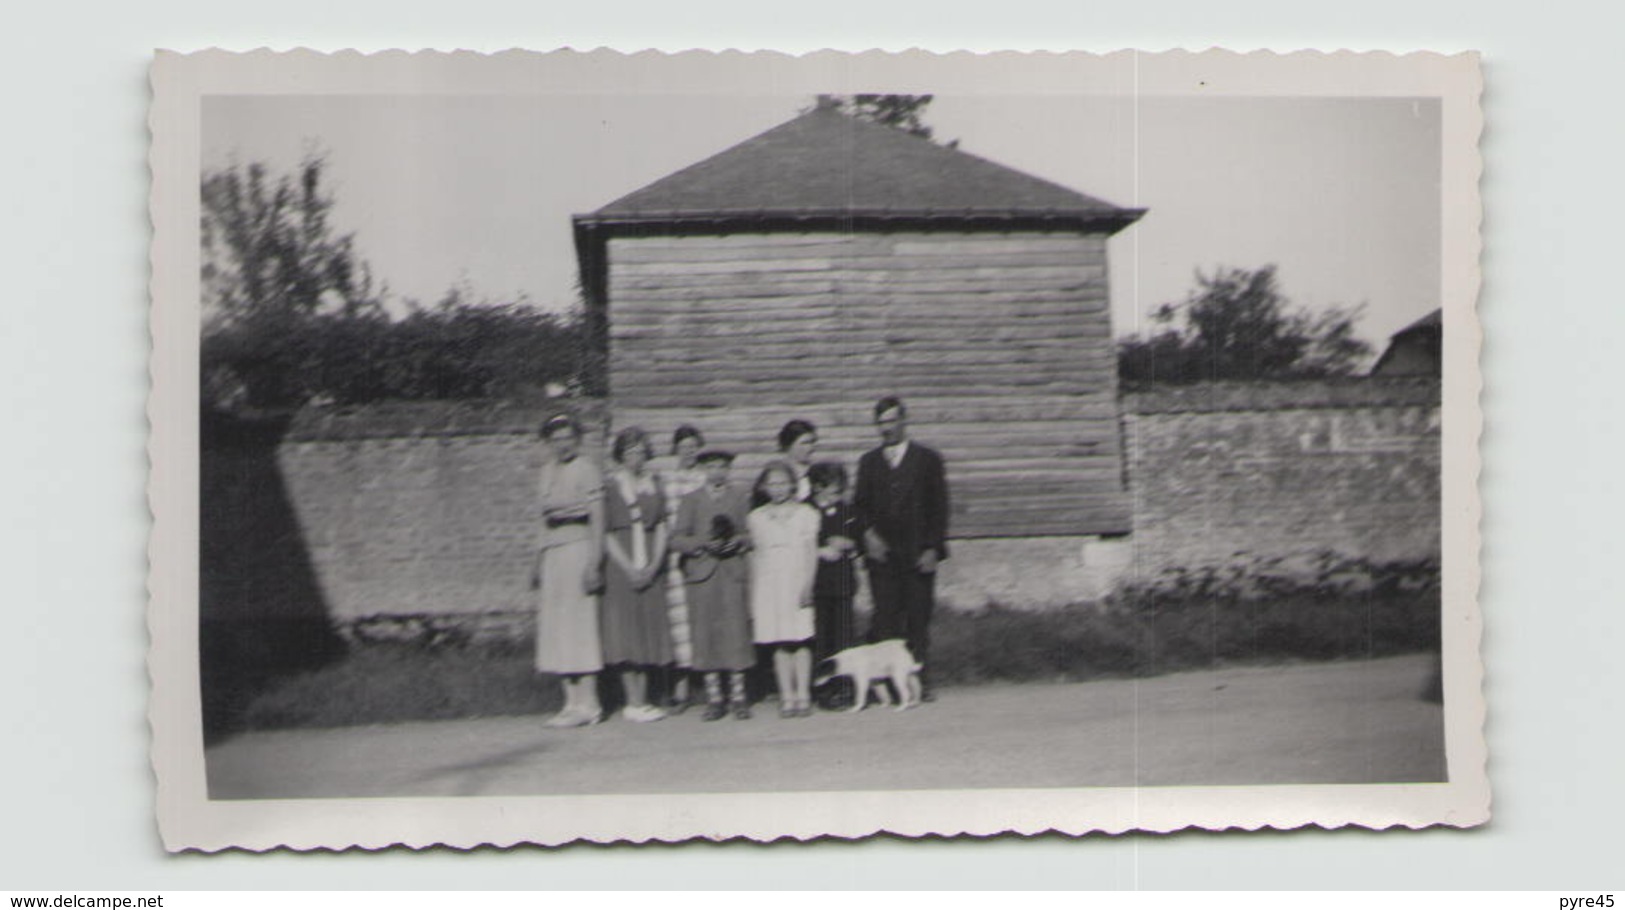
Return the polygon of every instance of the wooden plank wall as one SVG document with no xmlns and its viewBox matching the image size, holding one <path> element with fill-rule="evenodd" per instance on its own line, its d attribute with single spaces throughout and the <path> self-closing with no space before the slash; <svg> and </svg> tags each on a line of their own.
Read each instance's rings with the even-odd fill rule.
<svg viewBox="0 0 1625 910">
<path fill-rule="evenodd" d="M 850 464 L 876 441 L 870 408 L 879 395 L 896 394 L 908 401 L 915 437 L 945 454 L 954 496 L 953 534 L 960 537 L 1117 533 L 1129 531 L 1108 304 L 1104 236 L 1068 234 L 866 233 L 615 239 L 609 249 L 610 397 L 614 426 L 640 425 L 663 438 L 685 421 L 704 429 L 711 443 L 740 451 L 739 477 L 751 477 L 774 452 L 776 431 L 788 418 L 808 418 L 820 427 L 822 457 L 838 457 Z"/>
</svg>

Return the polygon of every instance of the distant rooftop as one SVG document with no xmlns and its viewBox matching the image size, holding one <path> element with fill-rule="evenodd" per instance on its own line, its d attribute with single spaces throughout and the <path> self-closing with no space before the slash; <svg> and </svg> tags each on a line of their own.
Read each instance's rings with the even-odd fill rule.
<svg viewBox="0 0 1625 910">
<path fill-rule="evenodd" d="M 1442 368 L 1442 308 L 1431 312 L 1393 334 L 1389 343 L 1369 372 L 1369 376 L 1386 377 L 1413 375 L 1440 375 Z"/>
<path fill-rule="evenodd" d="M 1442 308 L 1433 311 L 1405 327 L 1394 334 L 1394 338 L 1413 332 L 1427 329 L 1442 330 Z"/>
</svg>

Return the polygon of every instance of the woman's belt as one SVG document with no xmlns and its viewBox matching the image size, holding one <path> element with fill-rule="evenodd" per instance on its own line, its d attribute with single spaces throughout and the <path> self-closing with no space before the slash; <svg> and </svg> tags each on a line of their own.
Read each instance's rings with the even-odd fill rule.
<svg viewBox="0 0 1625 910">
<path fill-rule="evenodd" d="M 550 517 L 546 518 L 546 523 L 548 528 L 553 529 L 574 525 L 584 525 L 589 523 L 589 518 L 583 514 L 579 516 L 561 517 Z"/>
</svg>

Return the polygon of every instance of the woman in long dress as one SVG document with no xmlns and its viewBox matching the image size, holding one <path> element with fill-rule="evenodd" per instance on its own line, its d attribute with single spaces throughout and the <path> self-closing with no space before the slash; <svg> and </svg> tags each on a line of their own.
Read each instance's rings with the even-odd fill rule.
<svg viewBox="0 0 1625 910">
<path fill-rule="evenodd" d="M 682 554 L 673 549 L 668 558 L 668 569 L 666 573 L 666 593 L 674 657 L 668 709 L 680 713 L 690 703 L 689 676 L 695 668 L 693 661 L 692 633 L 687 585 L 682 566 Z M 671 468 L 658 472 L 667 512 L 666 517 L 669 526 L 674 528 L 679 508 L 685 497 L 706 484 L 706 472 L 697 462 L 697 457 L 705 443 L 703 434 L 694 426 L 685 424 L 678 427 L 673 435 L 671 453 L 675 462 Z"/>
<path fill-rule="evenodd" d="M 751 542 L 751 610 L 755 642 L 772 648 L 774 669 L 779 690 L 781 716 L 793 718 L 811 716 L 811 641 L 815 634 L 813 588 L 816 569 L 820 515 L 814 508 L 793 498 L 796 480 L 793 469 L 777 461 L 765 467 L 757 486 L 766 503 L 749 513 L 748 524 Z"/>
<path fill-rule="evenodd" d="M 536 670 L 559 676 L 563 681 L 564 707 L 545 723 L 551 727 L 575 727 L 597 723 L 602 716 L 597 690 L 597 675 L 602 669 L 598 592 L 602 584 L 603 486 L 599 470 L 581 454 L 582 427 L 570 416 L 558 415 L 545 422 L 539 431 L 552 456 L 542 468 L 538 488 L 543 523 L 531 587 L 538 590 Z"/>
<path fill-rule="evenodd" d="M 648 463 L 654 453 L 646 432 L 631 426 L 616 435 L 611 453 L 617 467 L 606 480 L 604 496 L 604 550 L 606 557 L 601 632 L 604 665 L 619 667 L 626 698 L 623 718 L 637 723 L 664 719 L 666 713 L 649 702 L 649 673 L 672 662 L 673 653 L 665 587 L 662 583 L 667 547 L 667 529 L 663 496 Z"/>
</svg>

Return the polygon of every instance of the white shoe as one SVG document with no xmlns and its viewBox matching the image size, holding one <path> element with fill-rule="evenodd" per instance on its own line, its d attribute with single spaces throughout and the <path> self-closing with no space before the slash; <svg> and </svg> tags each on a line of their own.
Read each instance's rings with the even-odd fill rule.
<svg viewBox="0 0 1625 910">
<path fill-rule="evenodd" d="M 581 726 L 584 719 L 580 713 L 573 710 L 562 710 L 542 723 L 545 728 L 555 729 Z"/>
<path fill-rule="evenodd" d="M 577 709 L 573 709 L 560 712 L 543 723 L 544 728 L 571 728 L 589 726 L 599 723 L 602 719 L 602 712 L 587 713 Z"/>
<path fill-rule="evenodd" d="M 639 723 L 655 722 L 663 719 L 667 716 L 665 712 L 658 708 L 651 705 L 638 705 L 634 706 L 627 706 L 623 711 L 623 717 L 629 721 Z"/>
</svg>

